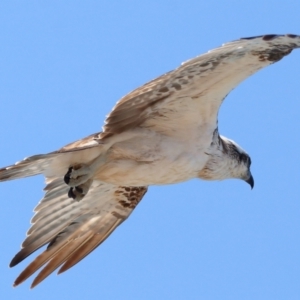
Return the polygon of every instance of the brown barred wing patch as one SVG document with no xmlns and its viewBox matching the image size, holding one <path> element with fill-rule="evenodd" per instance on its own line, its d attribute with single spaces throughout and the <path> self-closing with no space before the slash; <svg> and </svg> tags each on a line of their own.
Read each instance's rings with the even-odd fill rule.
<svg viewBox="0 0 300 300">
<path fill-rule="evenodd" d="M 117 200 L 122 207 L 127 208 L 134 209 L 141 200 L 145 194 L 147 190 L 147 187 L 143 186 L 139 187 L 129 187 L 121 186 L 115 191 L 115 195 Z"/>
</svg>

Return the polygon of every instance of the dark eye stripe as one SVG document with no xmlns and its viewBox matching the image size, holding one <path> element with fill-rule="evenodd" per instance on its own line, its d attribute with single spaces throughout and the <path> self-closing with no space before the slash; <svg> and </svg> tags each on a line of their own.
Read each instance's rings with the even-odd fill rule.
<svg viewBox="0 0 300 300">
<path fill-rule="evenodd" d="M 239 156 L 240 163 L 241 162 L 247 163 L 248 167 L 252 166 L 251 165 L 251 158 L 247 155 L 243 153 L 240 153 Z"/>
<path fill-rule="evenodd" d="M 240 161 L 247 162 L 247 160 L 248 160 L 246 155 L 243 153 L 242 153 L 238 156 L 240 157 Z"/>
</svg>

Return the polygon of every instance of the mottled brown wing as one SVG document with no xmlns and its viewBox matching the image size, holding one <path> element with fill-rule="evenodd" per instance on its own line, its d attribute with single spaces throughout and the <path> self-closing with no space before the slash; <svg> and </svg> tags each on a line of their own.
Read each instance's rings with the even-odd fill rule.
<svg viewBox="0 0 300 300">
<path fill-rule="evenodd" d="M 15 287 L 25 280 L 40 268 L 46 264 L 34 280 L 31 287 L 33 287 L 37 285 L 56 269 L 61 266 L 59 273 L 66 271 L 86 256 L 105 240 L 114 230 L 118 226 L 128 217 L 147 191 L 147 187 L 127 187 L 117 186 L 95 181 L 85 198 L 81 202 L 77 202 L 67 197 L 68 187 L 61 178 L 49 178 L 45 188 L 46 194 L 35 209 L 35 214 L 31 221 L 32 225 L 28 231 L 27 236 L 22 244 L 22 248 L 12 260 L 10 266 L 14 266 L 38 249 L 48 243 L 46 250 L 36 257 L 25 269 L 14 282 Z"/>
<path fill-rule="evenodd" d="M 176 117 L 180 120 L 188 120 L 188 115 L 194 113 L 200 116 L 204 114 L 210 114 L 210 120 L 204 120 L 216 124 L 219 107 L 228 93 L 243 80 L 260 69 L 277 61 L 289 53 L 295 48 L 300 47 L 300 37 L 295 35 L 267 35 L 257 37 L 241 39 L 224 45 L 188 61 L 184 63 L 178 68 L 155 79 L 128 94 L 119 101 L 108 116 L 103 129 L 102 138 L 127 130 L 142 124 L 148 119 L 155 115 L 156 123 L 160 123 L 159 116 L 164 123 L 168 118 L 168 113 L 172 116 L 173 110 L 177 111 Z M 184 101 L 178 101 L 188 97 L 199 103 L 199 105 L 190 105 L 191 110 L 184 108 Z M 176 131 L 176 124 L 172 124 L 172 129 Z M 177 122 L 178 127 L 182 126 L 181 122 Z M 198 122 L 205 122 L 200 117 Z M 174 102 L 178 103 L 177 107 Z"/>
</svg>

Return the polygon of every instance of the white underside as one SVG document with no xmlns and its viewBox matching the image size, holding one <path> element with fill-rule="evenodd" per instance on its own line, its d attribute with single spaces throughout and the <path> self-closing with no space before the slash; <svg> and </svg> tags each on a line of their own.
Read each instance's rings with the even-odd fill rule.
<svg viewBox="0 0 300 300">
<path fill-rule="evenodd" d="M 127 140 L 113 144 L 107 154 L 106 162 L 97 169 L 95 178 L 105 182 L 118 185 L 137 186 L 165 184 L 170 184 L 185 181 L 196 177 L 199 172 L 205 165 L 209 157 L 205 153 L 209 147 L 211 142 L 211 132 L 207 137 L 198 131 L 194 130 L 186 133 L 185 138 L 179 139 L 171 136 L 167 136 L 154 132 L 146 134 L 138 134 Z"/>
</svg>

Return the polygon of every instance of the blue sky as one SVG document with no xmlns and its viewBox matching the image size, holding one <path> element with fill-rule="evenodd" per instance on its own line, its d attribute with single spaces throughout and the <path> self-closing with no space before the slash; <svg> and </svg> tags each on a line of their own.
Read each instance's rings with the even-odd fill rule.
<svg viewBox="0 0 300 300">
<path fill-rule="evenodd" d="M 0 226 L 1 230 L 0 283 L 1 299 L 90 299 L 282 299 L 300 299 L 299 271 L 300 267 L 299 137 L 300 119 L 299 79 L 300 75 L 300 51 L 294 51 L 290 56 L 249 78 L 231 93 L 220 110 L 219 127 L 220 133 L 236 141 L 251 154 L 255 187 L 252 191 L 241 181 L 206 182 L 198 180 L 168 186 L 152 187 L 129 219 L 118 228 L 107 241 L 71 270 L 59 276 L 52 275 L 34 290 L 29 290 L 31 279 L 14 290 L 12 283 L 31 258 L 10 270 L 7 265 L 18 250 L 28 228 L 33 209 L 42 196 L 43 180 L 42 176 L 1 184 Z M 0 131 L 1 145 L 0 166 L 5 166 L 33 154 L 50 152 L 70 142 L 100 130 L 105 116 L 120 97 L 142 84 L 176 67 L 183 61 L 229 41 L 243 37 L 274 33 L 300 33 L 300 1 L 292 1 L 164 1 L 6 1 L 0 2 L 0 96 L 1 106 Z"/>
</svg>

